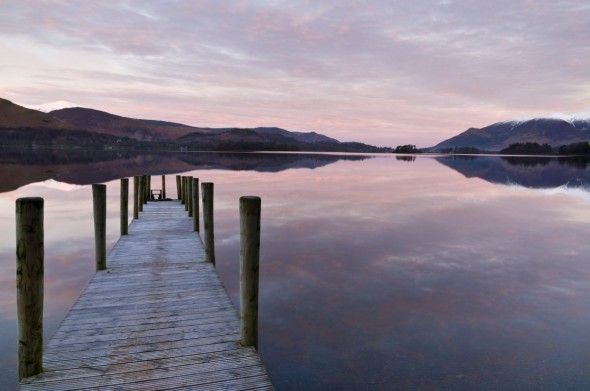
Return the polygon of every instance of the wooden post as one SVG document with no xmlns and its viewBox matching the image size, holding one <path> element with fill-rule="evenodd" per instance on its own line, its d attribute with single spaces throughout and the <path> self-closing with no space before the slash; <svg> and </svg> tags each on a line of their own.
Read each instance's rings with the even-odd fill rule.
<svg viewBox="0 0 590 391">
<path fill-rule="evenodd" d="M 185 205 L 185 195 L 186 185 L 185 176 L 181 176 L 181 194 L 180 196 L 181 204 Z"/>
<path fill-rule="evenodd" d="M 144 195 L 145 193 L 143 189 L 144 185 L 144 177 L 142 176 L 138 176 L 139 186 L 138 192 L 138 196 L 139 212 L 143 212 L 144 199 Z"/>
<path fill-rule="evenodd" d="M 204 246 L 205 248 L 206 262 L 212 262 L 215 266 L 214 237 L 214 222 L 213 207 L 214 183 L 202 183 L 201 188 L 203 207 L 204 231 Z"/>
<path fill-rule="evenodd" d="M 36 375 L 42 372 L 43 327 L 44 241 L 44 199 L 33 197 L 31 198 L 20 198 L 16 200 L 16 276 L 17 298 L 18 334 L 18 376 L 20 381 L 24 378 Z"/>
<path fill-rule="evenodd" d="M 181 200 L 181 192 L 182 188 L 181 181 L 181 177 L 180 175 L 176 175 L 176 180 L 177 192 L 177 196 L 178 200 Z"/>
<path fill-rule="evenodd" d="M 141 203 L 140 211 L 143 211 L 143 206 L 145 203 L 145 193 L 146 179 L 144 175 L 141 175 L 140 178 L 140 205 Z"/>
<path fill-rule="evenodd" d="M 166 186 L 165 175 L 162 175 L 162 190 L 161 197 L 164 201 L 166 198 Z"/>
<path fill-rule="evenodd" d="M 188 216 L 191 217 L 193 216 L 193 201 L 192 203 L 193 198 L 192 195 L 194 190 L 193 187 L 193 179 L 192 175 L 187 177 L 188 185 L 188 195 L 187 199 L 188 211 Z"/>
<path fill-rule="evenodd" d="M 185 211 L 187 211 L 188 213 L 189 207 L 189 195 L 190 197 L 189 188 L 189 179 L 188 175 L 183 177 L 184 181 L 184 199 Z"/>
<path fill-rule="evenodd" d="M 151 192 L 151 176 L 147 176 L 148 180 L 147 181 L 148 186 L 147 187 L 147 199 L 150 200 L 152 199 Z"/>
<path fill-rule="evenodd" d="M 258 350 L 258 307 L 259 285 L 259 265 L 260 243 L 261 199 L 254 196 L 245 196 L 240 198 L 239 206 L 240 214 L 240 308 L 241 330 L 241 346 L 252 346 Z"/>
<path fill-rule="evenodd" d="M 139 178 L 138 176 L 134 176 L 134 182 L 133 180 L 134 188 L 134 200 L 133 219 L 136 219 L 135 220 L 139 218 L 139 198 L 138 200 L 139 193 L 138 195 L 139 187 Z"/>
<path fill-rule="evenodd" d="M 200 221 L 199 210 L 199 178 L 192 178 L 192 196 L 193 218 L 193 230 L 198 233 L 200 229 L 199 226 Z"/>
<path fill-rule="evenodd" d="M 128 208 L 129 186 L 129 178 L 121 178 L 120 213 L 120 231 L 122 236 L 128 234 Z"/>
<path fill-rule="evenodd" d="M 144 193 L 145 191 L 144 198 L 144 203 L 147 203 L 150 199 L 150 176 L 144 175 L 145 180 L 144 183 Z"/>
<path fill-rule="evenodd" d="M 106 269 L 106 185 L 102 184 L 92 184 L 93 196 L 94 223 L 95 231 L 95 243 L 96 265 L 96 270 L 102 270 Z"/>
</svg>

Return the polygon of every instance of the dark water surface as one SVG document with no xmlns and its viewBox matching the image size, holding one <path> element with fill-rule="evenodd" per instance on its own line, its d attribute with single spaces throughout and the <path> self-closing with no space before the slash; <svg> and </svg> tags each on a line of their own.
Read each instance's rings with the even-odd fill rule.
<svg viewBox="0 0 590 391">
<path fill-rule="evenodd" d="M 9 390 L 16 385 L 16 337 L 14 235 L 14 200 L 24 196 L 43 196 L 46 201 L 46 277 L 45 300 L 46 334 L 50 336 L 94 272 L 91 190 L 87 183 L 115 179 L 143 168 L 153 174 L 183 172 L 215 183 L 216 253 L 218 269 L 234 303 L 238 304 L 239 221 L 238 198 L 242 195 L 261 195 L 263 204 L 261 265 L 260 354 L 278 390 L 590 390 L 590 192 L 590 172 L 584 162 L 529 159 L 425 157 L 401 160 L 393 156 L 349 157 L 220 154 L 214 156 L 192 155 L 173 162 L 169 157 L 132 157 L 111 166 L 93 162 L 63 170 L 63 162 L 44 164 L 64 183 L 52 180 L 33 183 L 0 194 L 0 370 L 0 387 Z M 108 242 L 112 247 L 118 236 L 118 180 L 108 181 Z M 167 194 L 175 194 L 173 175 L 167 177 Z M 154 175 L 152 187 L 158 188 L 161 180 Z M 34 166 L 37 179 L 42 170 Z"/>
</svg>

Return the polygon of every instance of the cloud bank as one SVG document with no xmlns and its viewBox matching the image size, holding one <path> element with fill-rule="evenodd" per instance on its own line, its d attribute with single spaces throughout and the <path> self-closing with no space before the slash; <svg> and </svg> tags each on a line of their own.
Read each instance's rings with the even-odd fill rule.
<svg viewBox="0 0 590 391">
<path fill-rule="evenodd" d="M 0 47 L 1 53 L 0 95 L 22 105 L 65 100 L 127 116 L 167 119 L 198 126 L 279 126 L 294 130 L 316 130 L 342 140 L 357 140 L 381 145 L 416 144 L 428 147 L 471 126 L 482 126 L 505 119 L 558 112 L 571 113 L 590 108 L 590 44 L 590 5 L 577 1 L 508 1 L 482 2 L 460 1 L 295 1 L 121 1 L 117 2 L 21 1 L 4 1 L 0 18 Z"/>
</svg>

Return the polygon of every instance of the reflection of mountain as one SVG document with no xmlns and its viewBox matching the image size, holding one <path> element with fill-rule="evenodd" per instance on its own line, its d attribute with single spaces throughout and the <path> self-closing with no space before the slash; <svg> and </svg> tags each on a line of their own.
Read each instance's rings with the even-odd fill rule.
<svg viewBox="0 0 590 391">
<path fill-rule="evenodd" d="M 104 182 L 119 178 L 145 174 L 152 175 L 171 174 L 199 169 L 248 170 L 264 172 L 275 172 L 299 168 L 313 169 L 343 160 L 361 160 L 369 158 L 368 156 L 313 154 L 238 153 L 208 152 L 195 153 L 141 154 L 129 151 L 124 152 L 92 151 L 64 151 L 49 149 L 18 150 L 0 149 L 0 177 L 4 178 L 0 185 L 0 192 L 12 191 L 26 184 L 52 179 L 62 182 L 81 185 Z"/>
<path fill-rule="evenodd" d="M 468 178 L 480 178 L 492 183 L 511 185 L 515 184 L 526 187 L 541 189 L 553 188 L 561 186 L 576 187 L 590 187 L 590 171 L 587 167 L 588 160 L 580 160 L 564 158 L 528 157 L 471 156 L 442 156 L 435 158 L 438 162 L 457 171 Z"/>
<path fill-rule="evenodd" d="M 583 160 L 568 158 L 508 157 L 486 156 L 447 156 L 435 158 L 438 162 L 455 170 L 468 178 L 477 177 L 496 184 L 515 184 L 530 188 L 554 188 L 567 185 L 569 187 L 590 187 L 590 170 L 586 169 L 590 160 Z"/>
</svg>

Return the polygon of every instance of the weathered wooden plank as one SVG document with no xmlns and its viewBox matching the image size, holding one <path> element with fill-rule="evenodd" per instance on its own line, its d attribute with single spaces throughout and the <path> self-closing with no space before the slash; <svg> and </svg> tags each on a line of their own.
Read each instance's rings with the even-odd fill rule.
<svg viewBox="0 0 590 391">
<path fill-rule="evenodd" d="M 74 321 L 63 322 L 59 330 L 61 332 L 67 332 L 71 330 L 100 329 L 107 329 L 141 325 L 154 325 L 159 326 L 163 323 L 192 321 L 205 323 L 214 321 L 217 318 L 235 317 L 235 309 L 228 307 L 223 307 L 225 311 L 221 311 L 217 308 L 208 309 L 206 308 L 201 311 L 186 312 L 175 314 L 172 312 L 161 312 L 137 315 L 136 319 L 130 319 L 124 320 L 119 317 L 93 318 L 96 322 L 90 322 L 82 323 L 83 317 Z"/>
<path fill-rule="evenodd" d="M 113 362 L 123 363 L 127 363 L 157 359 L 178 357 L 190 355 L 202 355 L 219 352 L 225 352 L 238 349 L 237 343 L 233 342 L 222 342 L 214 344 L 203 345 L 199 344 L 178 344 L 178 346 L 160 350 L 152 350 L 140 352 L 118 354 L 114 353 L 108 354 L 104 354 L 104 350 L 94 351 L 89 355 L 74 357 L 68 354 L 58 353 L 52 354 L 49 359 L 52 364 L 52 370 L 72 369 L 82 367 L 88 367 L 92 365 L 107 365 Z"/>
<path fill-rule="evenodd" d="M 240 346 L 239 317 L 216 272 L 213 264 L 204 262 L 205 252 L 198 234 L 193 231 L 193 222 L 186 215 L 179 202 L 158 202 L 146 204 L 139 220 L 134 220 L 129 226 L 128 235 L 122 237 L 112 250 L 107 259 L 108 269 L 97 273 L 72 308 L 47 346 L 43 360 L 44 373 L 24 380 L 18 389 L 25 390 L 49 389 L 56 390 L 238 390 L 273 390 L 272 385 L 255 350 Z"/>
<path fill-rule="evenodd" d="M 216 345 L 222 343 L 236 343 L 236 337 L 234 333 L 213 337 L 195 338 L 186 340 L 176 335 L 166 338 L 158 338 L 158 340 L 150 343 L 138 344 L 131 346 L 127 346 L 125 351 L 120 353 L 132 355 L 139 353 L 172 350 L 180 347 L 201 346 Z M 116 343 L 108 343 L 94 345 L 90 344 L 82 345 L 74 345 L 53 347 L 50 351 L 46 351 L 44 356 L 49 364 L 50 357 L 67 354 L 71 359 L 118 355 L 119 350 L 115 350 L 122 344 Z"/>
<path fill-rule="evenodd" d="M 26 379 L 20 390 L 46 389 L 70 391 L 92 389 L 99 389 L 155 391 L 191 386 L 196 387 L 217 382 L 231 380 L 237 381 L 241 379 L 264 374 L 263 368 L 252 361 L 246 362 L 220 362 L 213 364 L 196 364 L 172 368 L 156 369 L 124 374 L 109 375 L 105 373 L 98 377 L 46 381 L 43 377 L 45 373 L 38 375 L 36 382 L 40 388 L 27 387 L 28 383 Z M 261 379 L 261 385 L 265 385 Z"/>
<path fill-rule="evenodd" d="M 250 352 L 244 349 L 234 349 L 236 350 L 225 351 L 200 355 L 190 355 L 171 357 L 159 358 L 148 360 L 141 360 L 121 362 L 114 360 L 106 364 L 98 365 L 92 363 L 76 368 L 46 370 L 39 378 L 46 382 L 58 381 L 72 379 L 81 379 L 99 381 L 99 379 L 92 379 L 108 374 L 114 383 L 121 377 L 137 372 L 149 371 L 153 368 L 160 370 L 172 370 L 179 367 L 194 366 L 201 364 L 200 370 L 207 369 L 214 370 L 220 367 L 224 366 L 228 367 L 237 364 L 242 364 L 246 366 L 255 365 L 257 362 L 255 356 Z M 101 383 L 105 379 L 100 379 Z"/>
<path fill-rule="evenodd" d="M 65 318 L 68 320 L 79 318 L 86 318 L 97 315 L 101 316 L 110 315 L 119 316 L 143 314 L 145 313 L 145 308 L 141 306 L 128 305 L 119 307 L 119 311 L 114 307 L 110 307 L 112 311 L 105 314 L 105 311 L 99 308 L 95 310 L 89 309 L 84 309 L 74 310 Z M 174 303 L 168 303 L 168 305 L 157 308 L 154 307 L 154 312 L 159 311 L 181 311 L 188 308 L 210 308 L 222 305 L 229 305 L 229 302 L 224 299 L 214 300 L 212 299 L 208 301 L 199 301 L 201 302 L 186 300 L 178 301 Z"/>
</svg>

